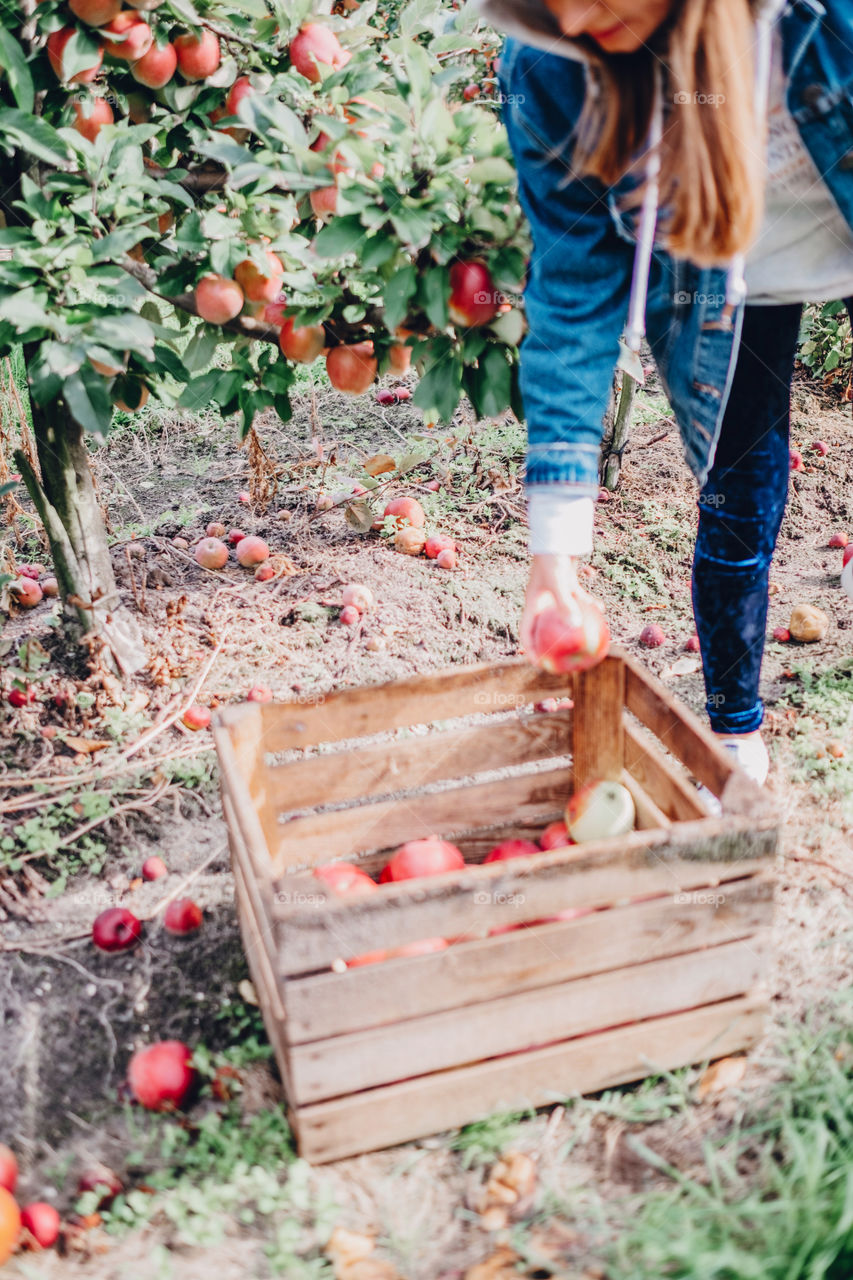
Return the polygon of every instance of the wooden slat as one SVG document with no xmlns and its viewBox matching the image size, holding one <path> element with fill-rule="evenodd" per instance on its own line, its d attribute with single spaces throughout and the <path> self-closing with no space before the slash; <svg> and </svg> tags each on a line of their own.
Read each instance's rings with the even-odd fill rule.
<svg viewBox="0 0 853 1280">
<path fill-rule="evenodd" d="M 498 767 L 504 768 L 570 753 L 571 711 L 561 711 L 523 715 L 508 722 L 443 732 L 316 756 L 271 768 L 269 778 L 271 798 L 276 810 L 308 809 L 318 805 L 339 803 L 423 786 L 447 779 L 464 777 Z"/>
<path fill-rule="evenodd" d="M 626 677 L 625 700 L 628 709 L 703 783 L 721 800 L 724 813 L 748 815 L 758 819 L 771 808 L 759 787 L 733 765 L 732 759 L 702 722 L 675 698 L 666 687 L 626 653 L 624 659 Z"/>
<path fill-rule="evenodd" d="M 620 656 L 610 656 L 593 668 L 576 676 L 574 689 L 573 748 L 573 789 L 577 790 L 588 781 L 598 779 L 620 780 L 624 757 L 622 735 L 624 695 L 624 668 Z"/>
<path fill-rule="evenodd" d="M 630 793 L 634 801 L 636 813 L 636 830 L 668 828 L 672 825 L 670 819 L 656 804 L 641 785 L 627 770 L 623 768 L 620 780 Z"/>
<path fill-rule="evenodd" d="M 389 1146 L 484 1119 L 492 1112 L 544 1106 L 578 1093 L 591 1093 L 633 1081 L 653 1073 L 732 1054 L 757 1042 L 764 1033 L 766 1006 L 762 997 L 748 996 L 572 1040 L 565 1043 L 386 1086 L 341 1099 L 299 1108 L 295 1118 L 301 1156 L 317 1164 Z"/>
<path fill-rule="evenodd" d="M 246 873 L 257 883 L 268 913 L 271 909 L 272 887 L 272 868 L 266 839 L 244 770 L 239 764 L 234 749 L 230 729 L 216 716 L 212 727 L 220 768 L 220 787 L 223 798 L 228 797 L 230 817 L 226 819 L 230 834 L 235 829 L 241 841 L 240 847 L 244 852 Z"/>
<path fill-rule="evenodd" d="M 274 753 L 328 742 L 360 737 L 405 726 L 492 711 L 505 711 L 554 696 L 568 696 L 571 692 L 571 677 L 549 674 L 532 666 L 525 658 L 502 662 L 460 666 L 380 685 L 346 689 L 328 695 L 313 705 L 263 704 L 263 751 Z"/>
<path fill-rule="evenodd" d="M 272 905 L 279 918 L 279 972 L 287 974 L 311 972 L 327 967 L 335 960 L 428 937 L 457 937 L 482 930 L 484 903 L 489 908 L 488 928 L 538 919 L 571 907 L 600 907 L 634 898 L 687 891 L 756 873 L 775 852 L 779 836 L 773 819 L 761 828 L 735 818 L 672 825 L 668 831 L 636 831 L 616 840 L 564 849 L 419 880 L 383 885 L 376 894 L 327 901 L 314 907 Z M 310 876 L 293 876 L 304 892 L 316 891 L 316 881 Z"/>
<path fill-rule="evenodd" d="M 521 823 L 540 820 L 542 825 L 562 811 L 570 793 L 570 769 L 564 767 L 483 783 L 476 783 L 429 794 L 411 793 L 396 799 L 283 821 L 269 837 L 274 873 L 280 875 L 288 868 L 317 866 L 334 858 L 382 848 L 391 848 L 402 842 L 438 833 L 448 838 L 459 832 L 516 818 Z"/>
<path fill-rule="evenodd" d="M 366 966 L 290 979 L 282 983 L 287 1016 L 287 1043 L 303 1043 L 500 997 L 507 994 L 620 968 L 633 962 L 654 960 L 752 936 L 772 922 L 774 882 L 766 875 L 727 883 L 725 888 L 691 895 L 672 895 L 584 916 L 574 920 L 545 924 L 455 945 L 446 950 L 411 959 L 388 960 L 378 969 Z"/>
<path fill-rule="evenodd" d="M 655 747 L 632 725 L 626 721 L 624 727 L 625 766 L 634 778 L 640 783 L 661 809 L 673 820 L 693 820 L 708 817 L 707 811 L 697 796 L 695 788 L 684 777 L 680 776 L 660 750 Z"/>
<path fill-rule="evenodd" d="M 752 938 L 512 995 L 394 1024 L 291 1047 L 288 1058 L 295 1101 L 299 1106 L 497 1056 L 738 996 L 752 990 L 765 972 L 764 954 Z"/>
</svg>

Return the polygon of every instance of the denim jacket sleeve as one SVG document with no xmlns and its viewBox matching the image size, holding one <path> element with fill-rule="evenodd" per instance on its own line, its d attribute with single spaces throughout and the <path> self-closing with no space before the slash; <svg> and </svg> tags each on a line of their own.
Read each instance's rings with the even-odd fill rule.
<svg viewBox="0 0 853 1280">
<path fill-rule="evenodd" d="M 634 246 L 618 235 L 607 201 L 608 189 L 599 182 L 570 176 L 574 131 L 585 93 L 584 65 L 509 39 L 499 60 L 504 120 L 518 173 L 520 202 L 531 226 L 533 246 L 524 298 L 529 329 L 520 352 L 520 383 L 528 429 L 527 485 L 565 483 L 577 496 L 597 494 L 599 457 L 603 419 L 608 406 L 620 335 L 626 322 Z"/>
</svg>

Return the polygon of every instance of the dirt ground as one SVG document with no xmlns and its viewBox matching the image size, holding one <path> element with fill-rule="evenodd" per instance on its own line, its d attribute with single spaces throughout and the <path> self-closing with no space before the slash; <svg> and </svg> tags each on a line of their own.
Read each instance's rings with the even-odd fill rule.
<svg viewBox="0 0 853 1280">
<path fill-rule="evenodd" d="M 513 422 L 475 423 L 461 411 L 452 427 L 428 430 L 405 404 L 388 408 L 327 392 L 303 395 L 292 423 L 258 425 L 265 458 L 236 448 L 232 430 L 211 419 L 148 418 L 121 430 L 95 458 L 99 488 L 110 519 L 121 586 L 137 604 L 152 657 L 151 670 L 134 679 L 135 711 L 109 712 L 109 689 L 95 688 L 91 709 L 62 712 L 43 700 L 20 719 L 0 723 L 0 759 L 7 774 L 30 768 L 34 778 L 69 771 L 73 760 L 39 734 L 47 723 L 93 737 L 111 714 L 128 741 L 208 669 L 197 700 L 211 706 L 244 697 L 252 685 L 268 685 L 276 698 L 292 698 L 515 653 L 527 558 L 519 470 L 524 436 Z M 836 671 L 853 709 L 852 606 L 839 588 L 840 552 L 826 547 L 833 530 L 853 530 L 853 428 L 849 408 L 811 382 L 795 384 L 792 439 L 803 448 L 807 470 L 792 475 L 791 496 L 774 568 L 769 629 L 786 623 L 795 602 L 817 603 L 832 619 L 826 639 L 809 647 L 768 643 L 763 679 L 772 767 L 769 785 L 785 824 L 772 985 L 774 1018 L 767 1040 L 751 1057 L 743 1089 L 750 1094 L 770 1087 L 781 1024 L 800 1018 L 827 993 L 850 985 L 851 891 L 853 884 L 853 711 L 834 720 L 809 700 L 812 675 Z M 703 708 L 702 674 L 685 662 L 684 643 L 693 631 L 689 587 L 696 498 L 673 424 L 653 384 L 643 393 L 618 495 L 598 505 L 589 587 L 605 603 L 614 639 L 634 652 L 694 710 Z M 444 1136 L 348 1161 L 309 1174 L 310 1198 L 335 1200 L 339 1223 L 380 1235 L 385 1255 L 407 1280 L 452 1280 L 496 1251 L 472 1210 L 484 1169 L 468 1169 Z M 528 1236 L 546 1262 L 524 1274 L 596 1277 L 601 1236 L 618 1229 L 620 1200 L 660 1177 L 624 1141 L 632 1126 L 593 1106 L 544 1113 L 519 1124 L 512 1146 L 536 1156 L 539 1205 Z M 220 1243 L 175 1244 L 175 1225 L 160 1221 L 74 1258 L 19 1258 L 8 1271 L 25 1276 L 195 1280 L 215 1269 L 220 1279 L 268 1275 L 268 1232 L 233 1220 Z M 376 533 L 359 534 L 342 510 L 317 511 L 320 492 L 339 498 L 371 454 L 425 455 L 389 493 L 411 493 L 424 503 L 430 527 L 452 534 L 460 546 L 459 568 L 451 572 L 398 553 Z M 224 835 L 218 804 L 207 790 L 198 801 L 172 787 L 168 797 L 109 826 L 106 869 L 81 870 L 75 884 L 133 871 L 141 848 L 156 845 L 190 867 Z M 643 1128 L 643 1142 L 687 1174 L 701 1172 L 703 1142 L 732 1124 L 744 1102 L 737 1091 Z M 279 576 L 264 584 L 235 567 L 216 573 L 201 570 L 173 537 L 193 540 L 212 519 L 268 539 Z M 8 622 L 3 639 L 37 637 L 51 656 L 59 653 L 46 605 Z M 340 588 L 350 580 L 369 584 L 377 602 L 358 628 L 339 624 Z M 202 737 L 177 726 L 161 736 L 159 750 L 199 752 Z M 4 899 L 9 945 L 37 925 Z M 640 649 L 637 636 L 648 621 L 660 623 L 667 641 L 655 650 Z M 64 930 L 75 923 L 59 899 L 46 905 Z M 239 501 L 241 491 L 270 495 L 269 503 Z M 824 458 L 808 447 L 818 437 L 830 446 Z M 23 886 L 27 902 L 44 889 L 37 882 Z M 68 677 L 55 674 L 49 688 L 68 687 Z M 846 756 L 827 750 L 840 738 Z"/>
</svg>

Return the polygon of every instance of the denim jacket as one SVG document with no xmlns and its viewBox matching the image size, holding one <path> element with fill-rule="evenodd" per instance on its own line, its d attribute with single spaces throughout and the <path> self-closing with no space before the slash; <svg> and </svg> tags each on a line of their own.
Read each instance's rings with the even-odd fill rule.
<svg viewBox="0 0 853 1280">
<path fill-rule="evenodd" d="M 631 178 L 609 189 L 598 180 L 569 176 L 574 131 L 585 95 L 586 69 L 568 41 L 539 39 L 540 48 L 510 37 L 498 64 L 504 119 L 518 171 L 520 200 L 531 226 L 534 244 L 524 296 L 529 328 L 521 350 L 521 388 L 528 425 L 527 484 L 565 484 L 577 496 L 596 495 L 602 428 L 628 310 L 634 254 L 634 218 L 620 212 Z M 726 305 L 726 269 L 698 267 L 655 246 L 649 273 L 645 332 L 682 436 L 687 462 L 701 486 L 711 467 L 737 355 L 743 307 Z M 853 0 L 789 0 L 779 18 L 789 107 L 804 142 L 848 224 L 853 228 Z M 542 45 L 570 50 L 562 53 L 544 51 Z M 484 3 L 487 20 L 496 21 Z"/>
</svg>

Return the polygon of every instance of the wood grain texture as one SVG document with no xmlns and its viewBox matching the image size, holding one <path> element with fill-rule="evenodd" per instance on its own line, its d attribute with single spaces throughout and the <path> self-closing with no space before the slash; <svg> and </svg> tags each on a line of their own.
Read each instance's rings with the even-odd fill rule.
<svg viewBox="0 0 853 1280">
<path fill-rule="evenodd" d="M 688 821 L 709 817 L 708 813 L 696 794 L 696 790 L 684 776 L 680 775 L 664 754 L 637 729 L 626 720 L 623 727 L 624 736 L 625 766 L 631 774 L 644 788 L 664 813 L 673 821 Z"/>
<path fill-rule="evenodd" d="M 287 1016 L 287 1040 L 294 1044 L 398 1022 L 404 1019 L 498 998 L 502 996 L 757 935 L 772 924 L 774 882 L 764 874 L 726 884 L 725 889 L 664 897 L 592 913 L 575 919 L 532 926 L 503 935 L 458 943 L 446 950 L 415 958 L 391 959 L 378 968 L 366 966 L 279 981 Z M 763 935 L 755 944 L 764 948 Z"/>
<path fill-rule="evenodd" d="M 623 769 L 620 780 L 622 784 L 630 793 L 634 801 L 636 816 L 636 829 L 641 830 L 668 828 L 672 825 L 670 819 L 657 805 L 638 781 L 631 775 L 627 769 Z"/>
<path fill-rule="evenodd" d="M 577 790 L 587 782 L 598 779 L 620 780 L 624 762 L 623 737 L 623 709 L 625 693 L 624 665 L 620 656 L 608 656 L 597 666 L 576 676 L 574 688 L 574 713 L 572 731 L 573 789 Z"/>
<path fill-rule="evenodd" d="M 533 667 L 524 657 L 500 662 L 453 667 L 395 682 L 340 691 L 326 695 L 322 701 L 311 705 L 267 704 L 263 706 L 263 751 L 273 753 L 368 735 L 406 726 L 492 711 L 505 711 L 551 697 L 571 695 L 571 678 L 565 675 L 551 675 Z"/>
<path fill-rule="evenodd" d="M 651 1074 L 731 1054 L 755 1044 L 764 1034 L 766 1004 L 761 996 L 747 996 L 518 1054 L 378 1088 L 332 1101 L 300 1107 L 295 1115 L 301 1156 L 316 1164 L 363 1152 L 379 1149 L 483 1119 L 495 1112 L 551 1105 L 573 1095 L 598 1091 L 639 1079 Z"/>
<path fill-rule="evenodd" d="M 551 815 L 562 811 L 570 793 L 571 771 L 564 765 L 554 769 L 430 793 L 408 793 L 399 798 L 285 820 L 269 838 L 274 875 L 280 875 L 290 867 L 313 867 L 334 859 L 383 848 L 392 848 L 403 842 L 437 833 L 451 840 L 457 833 L 513 820 L 521 824 L 539 821 L 543 827 Z"/>
<path fill-rule="evenodd" d="M 226 819 L 232 858 L 239 856 L 245 873 L 262 897 L 266 914 L 272 917 L 273 874 L 267 841 L 256 805 L 252 798 L 244 770 L 238 763 L 229 728 L 216 717 L 213 723 L 213 734 L 219 762 L 220 789 L 224 806 L 227 798 L 228 807 Z M 234 836 L 238 841 L 239 854 L 235 854 Z"/>
<path fill-rule="evenodd" d="M 284 974 L 306 973 L 329 967 L 334 960 L 430 937 L 457 937 L 482 930 L 484 905 L 488 905 L 489 927 L 535 920 L 571 907 L 601 907 L 641 897 L 684 892 L 737 879 L 761 870 L 775 853 L 779 837 L 774 822 L 757 829 L 741 820 L 729 818 L 673 825 L 668 831 L 636 831 L 616 840 L 563 849 L 418 880 L 380 886 L 378 893 L 347 899 L 332 898 L 311 907 L 272 905 L 279 920 L 277 970 Z M 316 892 L 316 879 L 300 875 L 293 880 L 305 893 Z"/>
<path fill-rule="evenodd" d="M 551 757 L 568 755 L 570 747 L 571 710 L 523 715 L 512 721 L 442 732 L 374 745 L 359 745 L 348 750 L 311 757 L 270 768 L 269 789 L 276 811 L 281 812 L 355 800 L 364 801 L 371 797 L 425 786 L 439 781 L 465 777 L 499 767 L 506 768 Z"/>
<path fill-rule="evenodd" d="M 291 1047 L 287 1055 L 295 1103 L 302 1105 L 494 1057 L 731 998 L 753 990 L 765 971 L 764 955 L 752 938 L 562 983 L 351 1034 Z"/>
</svg>

